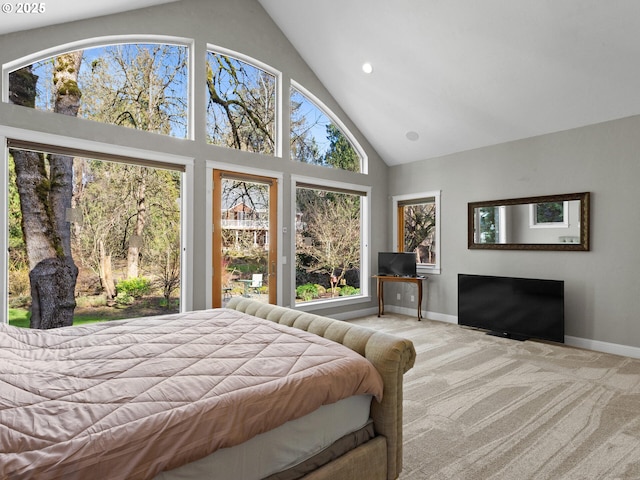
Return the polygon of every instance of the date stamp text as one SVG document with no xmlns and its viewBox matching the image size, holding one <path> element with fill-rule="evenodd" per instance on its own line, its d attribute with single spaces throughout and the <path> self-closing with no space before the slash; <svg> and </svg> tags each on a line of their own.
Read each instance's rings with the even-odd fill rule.
<svg viewBox="0 0 640 480">
<path fill-rule="evenodd" d="M 46 12 L 46 3 L 42 2 L 24 2 L 26 3 L 18 2 L 14 3 L 10 2 L 3 2 L 0 7 L 0 11 L 5 14 L 42 14 Z"/>
</svg>

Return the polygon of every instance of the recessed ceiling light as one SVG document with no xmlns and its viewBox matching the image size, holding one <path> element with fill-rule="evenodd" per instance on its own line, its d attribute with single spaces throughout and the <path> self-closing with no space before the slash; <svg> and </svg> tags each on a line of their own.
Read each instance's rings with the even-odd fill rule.
<svg viewBox="0 0 640 480">
<path fill-rule="evenodd" d="M 419 135 L 417 132 L 413 131 L 410 131 L 406 133 L 406 138 L 411 141 L 416 141 L 419 139 Z"/>
<path fill-rule="evenodd" d="M 372 73 L 373 69 L 372 65 L 369 63 L 367 62 L 363 64 L 362 67 L 363 72 L 368 74 Z"/>
</svg>

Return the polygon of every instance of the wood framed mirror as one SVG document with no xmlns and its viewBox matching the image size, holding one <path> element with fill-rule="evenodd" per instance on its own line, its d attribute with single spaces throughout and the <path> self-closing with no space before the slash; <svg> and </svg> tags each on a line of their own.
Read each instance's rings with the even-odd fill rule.
<svg viewBox="0 0 640 480">
<path fill-rule="evenodd" d="M 567 251 L 590 251 L 590 192 L 495 200 L 468 203 L 468 249 L 544 250 Z"/>
</svg>

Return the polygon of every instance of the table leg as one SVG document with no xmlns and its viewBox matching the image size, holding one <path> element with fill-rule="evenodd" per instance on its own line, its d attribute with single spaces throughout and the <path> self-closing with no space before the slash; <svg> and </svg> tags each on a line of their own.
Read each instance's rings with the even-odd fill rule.
<svg viewBox="0 0 640 480">
<path fill-rule="evenodd" d="M 423 289 L 422 280 L 418 280 L 418 304 L 417 308 L 418 316 L 418 320 L 420 321 L 422 317 L 421 306 L 422 305 Z"/>
<path fill-rule="evenodd" d="M 377 279 L 377 286 L 378 308 L 378 317 L 380 317 L 383 313 L 384 315 L 384 296 L 383 287 L 384 283 L 381 279 Z"/>
</svg>

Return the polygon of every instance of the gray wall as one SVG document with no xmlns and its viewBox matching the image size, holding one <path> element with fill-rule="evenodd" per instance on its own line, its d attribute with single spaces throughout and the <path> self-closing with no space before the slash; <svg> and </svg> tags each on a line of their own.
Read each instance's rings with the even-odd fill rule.
<svg viewBox="0 0 640 480">
<path fill-rule="evenodd" d="M 640 212 L 637 199 L 640 176 L 640 116 L 479 149 L 390 168 L 389 195 L 441 189 L 441 261 L 442 274 L 430 276 L 426 307 L 428 311 L 457 316 L 457 273 L 469 273 L 565 280 L 566 335 L 603 342 L 640 347 L 640 251 L 637 243 L 640 238 Z M 591 191 L 591 252 L 506 251 L 467 250 L 467 202 L 576 192 Z"/>
<path fill-rule="evenodd" d="M 0 65 L 63 44 L 101 36 L 138 34 L 143 35 L 170 35 L 194 40 L 195 78 L 195 139 L 186 141 L 82 120 L 28 109 L 0 102 L 0 125 L 139 149 L 164 152 L 194 159 L 195 180 L 191 188 L 195 200 L 192 215 L 194 248 L 191 257 L 194 266 L 189 267 L 193 308 L 208 308 L 206 300 L 206 253 L 211 244 L 206 232 L 206 225 L 210 221 L 206 214 L 207 194 L 206 188 L 207 161 L 236 165 L 239 169 L 256 168 L 283 173 L 284 195 L 284 227 L 293 232 L 289 213 L 291 209 L 290 184 L 291 175 L 301 175 L 372 187 L 371 249 L 375 251 L 383 249 L 387 241 L 387 167 L 332 98 L 256 0 L 184 0 L 179 2 L 126 13 L 0 36 Z M 327 105 L 347 126 L 367 153 L 369 160 L 369 174 L 365 175 L 290 162 L 288 142 L 283 147 L 283 158 L 254 155 L 208 145 L 205 140 L 206 76 L 204 62 L 208 43 L 245 54 L 282 72 L 284 94 L 288 99 L 289 79 L 297 81 Z M 282 289 L 285 295 L 283 303 L 288 304 L 294 281 L 290 276 L 290 263 L 283 266 Z M 291 235 L 282 235 L 284 254 L 290 260 Z M 355 307 L 322 309 L 317 313 L 339 313 Z M 354 308 L 373 308 L 376 304 L 374 298 Z M 284 131 L 288 131 L 288 111 L 283 114 Z"/>
</svg>

